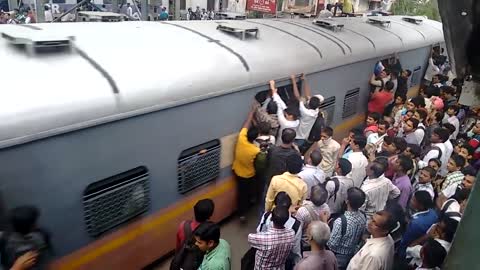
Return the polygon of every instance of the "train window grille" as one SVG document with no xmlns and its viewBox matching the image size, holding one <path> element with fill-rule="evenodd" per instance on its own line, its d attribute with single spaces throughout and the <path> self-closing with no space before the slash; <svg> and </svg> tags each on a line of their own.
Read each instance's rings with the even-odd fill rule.
<svg viewBox="0 0 480 270">
<path fill-rule="evenodd" d="M 421 76 L 422 75 L 421 71 L 421 67 L 419 66 L 415 68 L 412 74 L 411 81 L 411 86 L 415 86 L 420 84 Z"/>
<path fill-rule="evenodd" d="M 130 170 L 90 184 L 85 190 L 83 195 L 84 217 L 87 231 L 91 236 L 95 237 L 145 212 L 149 209 L 151 202 L 149 188 L 149 172 L 146 167 L 142 166 Z"/>
<path fill-rule="evenodd" d="M 361 89 L 357 88 L 356 89 L 350 90 L 346 93 L 344 101 L 343 108 L 342 118 L 344 119 L 351 116 L 355 115 L 357 112 L 357 108 L 359 101 L 359 96 L 360 90 Z"/>
<path fill-rule="evenodd" d="M 324 113 L 325 111 L 326 119 L 326 125 L 329 126 L 331 125 L 334 117 L 335 107 L 335 102 L 336 98 L 334 96 L 326 99 L 324 101 L 321 105 L 320 108 Z"/>
<path fill-rule="evenodd" d="M 220 168 L 221 145 L 219 140 L 213 140 L 203 144 L 187 149 L 182 152 L 178 160 L 178 191 L 180 194 L 184 194 L 202 185 L 214 180 L 219 176 Z"/>
</svg>

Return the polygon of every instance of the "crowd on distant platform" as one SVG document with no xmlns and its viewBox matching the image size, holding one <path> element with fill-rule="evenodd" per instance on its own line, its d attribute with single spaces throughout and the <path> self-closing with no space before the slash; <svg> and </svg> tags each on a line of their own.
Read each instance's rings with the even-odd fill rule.
<svg viewBox="0 0 480 270">
<path fill-rule="evenodd" d="M 463 82 L 452 77 L 447 58 L 438 50 L 433 50 L 427 70 L 417 95 L 409 99 L 412 71 L 403 69 L 398 59 L 378 63 L 370 80 L 371 90 L 364 127 L 352 129 L 344 139 L 336 141 L 333 127 L 326 126 L 328 115 L 320 109 L 324 100 L 321 95 L 312 95 L 307 79 L 301 75 L 302 96 L 297 86 L 298 79 L 292 75 L 293 94 L 290 99 L 277 89 L 274 81 L 270 81 L 270 92 L 257 94 L 238 138 L 233 165 L 238 187 L 238 213 L 240 222 L 246 222 L 246 214 L 254 202 L 261 202 L 257 230 L 247 236 L 250 247 L 241 260 L 242 269 L 297 269 L 346 269 L 351 270 L 440 269 L 445 260 L 464 212 L 480 166 L 480 109 L 463 106 L 458 102 Z M 231 269 L 231 246 L 221 237 L 220 226 L 208 221 L 214 210 L 213 201 L 206 199 L 196 203 L 194 220 L 182 222 L 178 229 L 176 255 L 171 269 Z M 197 250 L 199 254 L 195 260 L 190 258 Z"/>
</svg>

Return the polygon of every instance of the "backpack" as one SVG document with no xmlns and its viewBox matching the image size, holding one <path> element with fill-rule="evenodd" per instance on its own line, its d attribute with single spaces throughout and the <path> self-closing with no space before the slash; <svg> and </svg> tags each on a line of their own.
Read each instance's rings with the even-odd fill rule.
<svg viewBox="0 0 480 270">
<path fill-rule="evenodd" d="M 423 130 L 424 134 L 424 136 L 421 142 L 420 142 L 419 146 L 424 147 L 425 145 L 427 135 L 426 130 L 424 126 L 418 126 L 417 129 Z"/>
<path fill-rule="evenodd" d="M 39 252 L 36 264 L 30 269 L 46 269 L 47 265 L 51 258 L 51 246 L 48 234 L 45 231 L 37 230 L 25 235 L 14 232 L 5 232 L 1 235 L 0 244 L 1 263 L 6 269 L 10 269 L 19 257 L 30 251 L 35 251 Z"/>
<path fill-rule="evenodd" d="M 185 239 L 179 251 L 175 255 L 170 265 L 170 270 L 197 270 L 200 266 L 203 260 L 203 254 L 198 248 L 195 244 L 194 237 L 193 238 L 194 233 L 191 229 L 191 225 L 192 221 L 186 221 L 184 224 L 184 235 Z"/>
<path fill-rule="evenodd" d="M 424 158 L 428 153 L 429 152 L 432 150 L 437 150 L 439 153 L 438 157 L 435 158 L 441 159 L 442 155 L 443 154 L 441 149 L 437 146 L 429 146 L 431 147 L 426 147 L 424 151 L 421 155 L 421 159 L 425 159 Z"/>
<path fill-rule="evenodd" d="M 308 141 L 313 142 L 318 142 L 320 139 L 321 130 L 326 127 L 326 120 L 322 111 L 319 111 L 319 113 L 311 129 L 308 137 Z"/>
<path fill-rule="evenodd" d="M 254 161 L 254 166 L 257 173 L 260 172 L 260 173 L 265 172 L 268 166 L 268 152 L 272 145 L 269 140 L 266 140 L 257 138 L 255 141 L 260 144 L 260 151 L 257 155 Z"/>
<path fill-rule="evenodd" d="M 336 200 L 337 194 L 340 188 L 340 183 L 338 178 L 334 177 L 328 177 L 324 183 L 323 184 L 324 188 L 325 186 L 325 189 L 328 182 L 333 182 L 335 186 L 334 193 L 330 195 L 327 201 L 331 200 L 329 199 L 333 197 L 334 197 L 334 203 Z"/>
<path fill-rule="evenodd" d="M 448 212 L 447 214 L 448 209 L 452 203 L 456 202 L 456 200 L 454 199 L 448 199 L 444 205 L 444 207 L 440 210 L 439 217 L 440 218 L 445 215 L 450 218 L 457 217 L 461 218 L 462 217 L 461 213 L 455 212 Z"/>
</svg>

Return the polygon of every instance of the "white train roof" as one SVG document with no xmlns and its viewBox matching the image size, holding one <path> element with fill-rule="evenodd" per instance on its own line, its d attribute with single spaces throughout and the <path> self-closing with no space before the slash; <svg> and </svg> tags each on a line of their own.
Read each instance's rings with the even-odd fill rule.
<svg viewBox="0 0 480 270">
<path fill-rule="evenodd" d="M 28 25 L 0 25 L 0 33 L 21 33 L 34 35 L 38 39 L 41 33 L 48 37 L 55 36 L 74 37 L 75 50 L 71 53 L 43 54 L 33 55 L 11 45 L 7 39 L 0 37 L 0 80 L 2 84 L 0 104 L 0 148 L 7 147 L 71 131 L 231 92 L 266 83 L 269 79 L 284 78 L 289 74 L 303 72 L 310 73 L 369 59 L 426 46 L 443 41 L 442 24 L 426 19 L 419 25 L 403 21 L 400 16 L 385 17 L 392 22 L 390 27 L 382 27 L 365 22 L 366 18 L 334 18 L 334 22 L 344 24 L 344 30 L 336 32 L 312 24 L 311 20 L 282 19 L 278 20 L 210 21 L 134 22 L 97 23 L 59 23 Z M 248 38 L 244 40 L 217 30 L 218 23 L 241 28 L 259 27 L 258 39 Z"/>
</svg>

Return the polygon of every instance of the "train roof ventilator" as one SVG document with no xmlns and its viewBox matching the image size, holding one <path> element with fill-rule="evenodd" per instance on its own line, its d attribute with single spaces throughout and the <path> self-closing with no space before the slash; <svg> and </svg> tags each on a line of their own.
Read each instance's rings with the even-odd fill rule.
<svg viewBox="0 0 480 270">
<path fill-rule="evenodd" d="M 35 27 L 30 27 L 16 26 L 8 29 L 4 29 L 2 32 L 2 38 L 18 49 L 23 49 L 27 54 L 31 56 L 39 54 L 52 53 L 68 53 L 72 50 L 74 38 L 73 36 L 66 36 L 58 34 L 53 31 L 43 31 L 42 29 Z"/>
<path fill-rule="evenodd" d="M 404 17 L 401 19 L 407 22 L 419 25 L 419 24 L 423 23 L 423 19 L 412 17 Z"/>
<path fill-rule="evenodd" d="M 379 25 L 385 27 L 390 27 L 391 25 L 391 21 L 389 20 L 384 19 L 380 18 L 370 18 L 372 17 L 368 18 L 367 22 L 374 25 Z"/>
<path fill-rule="evenodd" d="M 345 27 L 344 26 L 343 24 L 340 24 L 332 20 L 314 20 L 313 23 L 314 24 L 320 27 L 328 29 L 334 32 L 336 32 L 341 30 Z"/>
<path fill-rule="evenodd" d="M 257 27 L 244 27 L 240 25 L 234 24 L 230 24 L 230 22 L 222 22 L 224 23 L 219 23 L 218 27 L 217 25 L 217 30 L 228 33 L 238 35 L 240 36 L 241 40 L 245 40 L 245 39 L 247 35 L 248 34 L 256 38 L 258 38 L 258 34 L 259 30 Z"/>
</svg>

